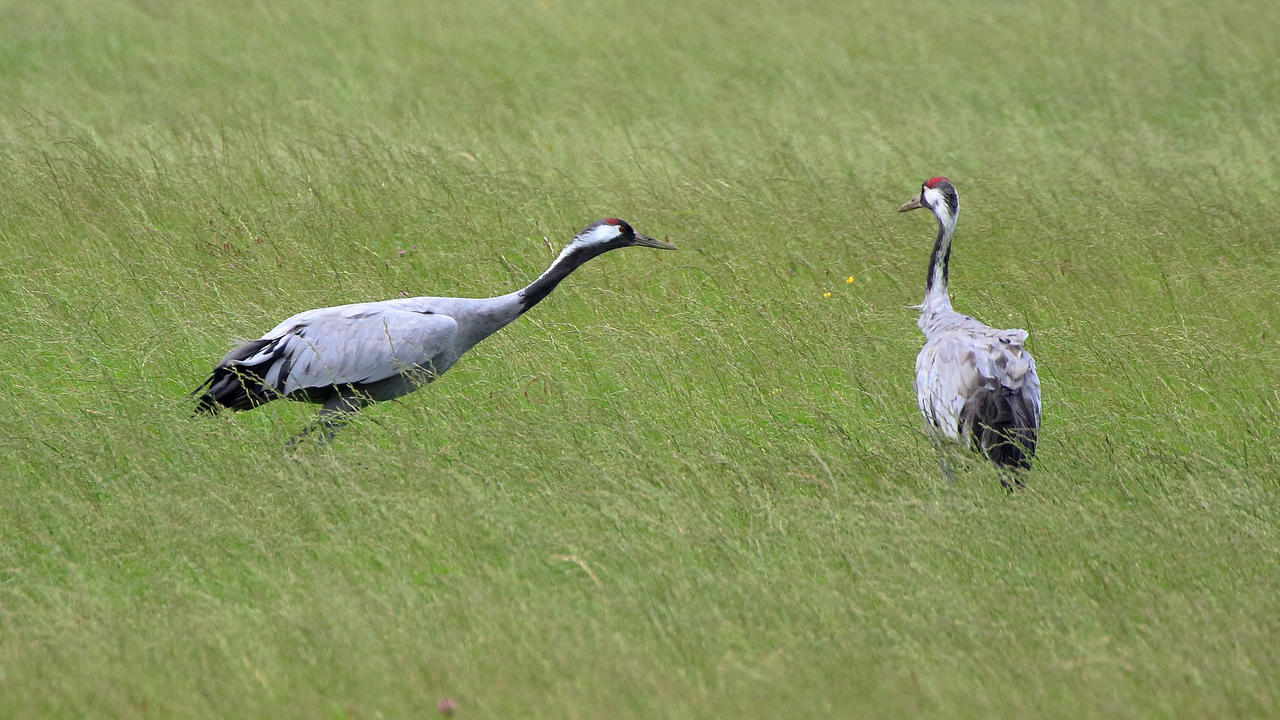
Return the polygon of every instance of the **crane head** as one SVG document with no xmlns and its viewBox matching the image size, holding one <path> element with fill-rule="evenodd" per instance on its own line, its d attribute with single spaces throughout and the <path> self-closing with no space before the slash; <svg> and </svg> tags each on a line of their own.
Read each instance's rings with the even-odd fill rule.
<svg viewBox="0 0 1280 720">
<path fill-rule="evenodd" d="M 574 246 L 598 248 L 602 251 L 627 246 L 640 246 L 672 250 L 676 249 L 674 246 L 637 232 L 626 222 L 620 219 L 609 217 L 593 223 L 579 233 L 570 245 Z"/>
<path fill-rule="evenodd" d="M 958 211 L 958 196 L 954 187 L 947 178 L 939 176 L 931 178 L 923 183 L 920 194 L 914 197 L 899 207 L 898 212 L 905 212 L 923 207 L 929 209 L 940 218 L 954 218 Z"/>
</svg>

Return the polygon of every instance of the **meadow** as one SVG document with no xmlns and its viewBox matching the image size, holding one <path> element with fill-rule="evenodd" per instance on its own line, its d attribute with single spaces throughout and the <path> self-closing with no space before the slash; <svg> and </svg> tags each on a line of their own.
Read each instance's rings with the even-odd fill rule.
<svg viewBox="0 0 1280 720">
<path fill-rule="evenodd" d="M 768 2 L 651 3 L 604 0 L 157 3 L 60 0 L 0 6 L 0 662 L 0 718 L 426 717 L 447 697 L 464 718 L 1280 717 L 1280 203 L 1280 4 L 1241 0 L 1218 3 Z M 495 296 L 530 282 L 583 225 L 613 214 L 680 250 L 621 249 L 586 264 L 531 313 L 476 348 L 430 388 L 369 410 L 327 446 L 284 447 L 316 409 L 284 401 L 247 413 L 193 418 L 187 396 L 228 348 L 302 309 L 403 295 Z M 950 270 L 955 307 L 997 326 L 1027 328 L 1044 390 L 1043 440 L 1026 489 L 1010 496 L 980 461 L 944 484 L 914 405 L 913 359 L 923 340 L 914 322 L 935 225 L 925 213 L 895 214 L 926 177 L 952 178 L 962 206 Z"/>
</svg>

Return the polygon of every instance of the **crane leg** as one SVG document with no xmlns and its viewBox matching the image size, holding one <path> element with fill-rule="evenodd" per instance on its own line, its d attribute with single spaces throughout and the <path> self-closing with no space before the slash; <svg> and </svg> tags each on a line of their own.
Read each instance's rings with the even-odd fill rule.
<svg viewBox="0 0 1280 720">
<path fill-rule="evenodd" d="M 1018 471 L 1011 469 L 998 467 L 998 472 L 1002 486 L 1011 494 L 1025 486 L 1021 476 Z"/>
<path fill-rule="evenodd" d="M 945 441 L 941 441 L 937 438 L 930 435 L 930 439 L 937 453 L 938 460 L 941 477 L 944 482 L 951 483 L 955 483 L 956 479 L 954 470 L 948 465 L 947 460 L 948 448 L 945 444 Z"/>
<path fill-rule="evenodd" d="M 316 422 L 306 428 L 289 442 L 288 446 L 294 446 L 305 440 L 314 433 L 316 444 L 323 445 L 332 440 L 336 433 L 349 423 L 357 412 L 372 402 L 369 398 L 353 390 L 342 388 L 335 390 L 332 396 L 323 404 Z"/>
<path fill-rule="evenodd" d="M 954 484 L 956 480 L 955 472 L 947 463 L 945 450 L 939 449 L 938 456 L 940 470 L 941 476 L 943 481 Z"/>
</svg>

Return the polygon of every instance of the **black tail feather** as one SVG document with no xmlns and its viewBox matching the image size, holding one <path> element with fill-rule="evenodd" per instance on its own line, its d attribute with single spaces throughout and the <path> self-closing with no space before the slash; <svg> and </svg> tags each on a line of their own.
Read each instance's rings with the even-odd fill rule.
<svg viewBox="0 0 1280 720">
<path fill-rule="evenodd" d="M 1033 410 L 1020 393 L 1002 387 L 995 390 L 982 390 L 966 402 L 962 419 L 964 427 L 968 428 L 971 444 L 985 455 L 996 465 L 1002 468 L 1019 469 L 1029 469 L 1035 452 L 1037 437 L 1037 429 Z"/>
<path fill-rule="evenodd" d="M 214 414 L 223 408 L 235 410 L 247 410 L 278 398 L 279 394 L 273 389 L 265 385 L 260 377 L 250 369 L 237 366 L 216 368 L 211 375 L 202 385 L 192 392 L 191 397 L 204 390 L 197 400 L 196 413 Z"/>
<path fill-rule="evenodd" d="M 276 389 L 265 385 L 261 376 L 255 371 L 257 366 L 242 366 L 239 362 L 254 356 L 275 340 L 263 339 L 249 342 L 231 351 L 213 371 L 209 377 L 188 396 L 193 397 L 199 395 L 195 409 L 196 413 L 216 414 L 220 409 L 246 410 L 278 398 L 279 394 Z"/>
</svg>

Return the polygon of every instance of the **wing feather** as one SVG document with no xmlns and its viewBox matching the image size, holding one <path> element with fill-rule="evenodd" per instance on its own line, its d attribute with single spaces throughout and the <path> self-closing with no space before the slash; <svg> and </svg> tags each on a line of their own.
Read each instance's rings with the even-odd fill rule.
<svg viewBox="0 0 1280 720">
<path fill-rule="evenodd" d="M 292 328 L 281 337 L 281 359 L 288 362 L 288 368 L 282 362 L 268 374 L 278 383 L 283 382 L 281 393 L 287 395 L 296 390 L 350 384 L 365 384 L 381 381 L 419 368 L 437 374 L 444 372 L 457 358 L 453 349 L 458 327 L 454 319 L 445 315 L 414 312 L 389 308 L 361 312 L 332 312 L 308 318 L 306 324 Z"/>
<path fill-rule="evenodd" d="M 973 327 L 954 328 L 931 336 L 917 357 L 916 368 L 916 391 L 921 413 L 934 430 L 953 440 L 960 440 L 966 403 L 986 391 L 993 392 L 1003 388 L 1006 394 L 1022 405 L 1017 415 L 1031 419 L 1033 428 L 1038 427 L 1040 418 L 1040 390 L 1033 357 L 1021 346 L 1028 334 L 1021 330 L 992 330 L 975 322 Z"/>
</svg>

